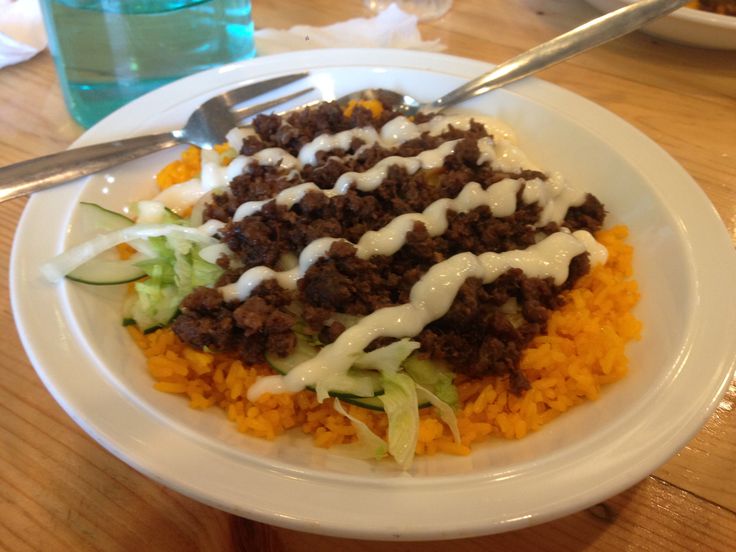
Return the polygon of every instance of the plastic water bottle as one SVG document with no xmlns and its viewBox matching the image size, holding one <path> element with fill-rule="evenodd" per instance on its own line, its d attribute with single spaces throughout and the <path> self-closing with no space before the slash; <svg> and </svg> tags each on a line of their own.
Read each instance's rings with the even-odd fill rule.
<svg viewBox="0 0 736 552">
<path fill-rule="evenodd" d="M 86 128 L 129 101 L 153 89 L 187 75 L 215 66 L 251 57 L 255 54 L 250 0 L 41 0 L 49 42 L 67 107 L 75 119 Z"/>
</svg>

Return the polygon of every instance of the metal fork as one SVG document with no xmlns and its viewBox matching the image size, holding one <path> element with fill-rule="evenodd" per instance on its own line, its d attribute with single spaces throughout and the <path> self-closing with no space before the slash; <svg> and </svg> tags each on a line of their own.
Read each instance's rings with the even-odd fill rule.
<svg viewBox="0 0 736 552">
<path fill-rule="evenodd" d="M 392 103 L 392 108 L 407 116 L 412 116 L 421 111 L 438 112 L 464 101 L 499 88 L 636 30 L 655 19 L 670 13 L 686 4 L 688 0 L 640 0 L 594 19 L 495 66 L 494 69 L 464 84 L 430 103 L 423 103 L 409 95 L 384 89 L 366 89 L 351 93 L 339 99 L 339 103 L 347 104 L 351 100 L 371 100 L 379 97 Z"/>
<path fill-rule="evenodd" d="M 218 144 L 224 142 L 226 133 L 247 117 L 262 112 L 313 90 L 313 86 L 266 102 L 239 109 L 237 106 L 248 100 L 309 76 L 307 71 L 254 83 L 225 92 L 206 101 L 193 112 L 182 129 L 152 135 L 137 137 L 69 150 L 0 168 L 0 202 L 49 188 L 161 150 L 181 144 L 192 144 L 207 150 Z"/>
</svg>

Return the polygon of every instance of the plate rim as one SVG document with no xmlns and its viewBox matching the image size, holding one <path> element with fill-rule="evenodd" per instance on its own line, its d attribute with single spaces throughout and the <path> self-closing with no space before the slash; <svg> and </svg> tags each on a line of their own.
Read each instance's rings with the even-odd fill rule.
<svg viewBox="0 0 736 552">
<path fill-rule="evenodd" d="M 730 369 L 724 364 L 720 371 L 724 374 L 713 397 L 700 413 L 701 423 L 692 424 L 691 431 L 679 434 L 677 439 L 670 439 L 670 451 L 648 457 L 647 462 L 627 478 L 613 481 L 593 495 L 560 502 L 556 509 L 538 508 L 527 516 L 481 526 L 475 521 L 451 528 L 418 526 L 368 528 L 355 524 L 327 523 L 322 520 L 291 517 L 267 509 L 226 504 L 216 496 L 186 482 L 172 482 L 139 459 L 126 457 L 112 435 L 79 414 L 67 398 L 59 394 L 54 381 L 44 369 L 30 339 L 19 323 L 18 330 L 25 349 L 43 383 L 74 421 L 111 453 L 151 478 L 206 504 L 260 521 L 299 530 L 346 537 L 421 540 L 464 537 L 515 529 L 543 522 L 571 513 L 623 490 L 635 482 L 631 477 L 644 477 L 652 471 L 652 463 L 659 465 L 673 454 L 672 447 L 680 448 L 690 440 L 714 409 L 727 387 L 736 364 L 736 358 L 731 359 Z M 158 101 L 177 87 L 181 88 L 210 77 L 226 78 L 240 69 L 254 69 L 258 79 L 271 75 L 260 66 L 297 64 L 329 69 L 347 66 L 368 66 L 433 71 L 432 66 L 446 68 L 440 73 L 465 76 L 471 69 L 479 73 L 493 67 L 487 63 L 445 54 L 410 52 L 403 50 L 378 50 L 340 49 L 331 52 L 341 63 L 320 64 L 314 61 L 315 54 L 318 59 L 324 51 L 293 52 L 234 64 L 188 77 L 137 100 L 102 121 L 74 143 L 73 147 L 90 143 L 122 121 L 136 119 L 130 115 Z M 32 224 L 30 212 L 42 209 L 44 200 L 56 194 L 53 190 L 31 198 L 21 217 L 11 253 L 11 303 L 16 320 L 27 326 L 27 317 L 22 312 L 21 276 L 19 269 L 22 230 Z M 723 224 L 702 190 L 664 150 L 628 123 L 592 102 L 549 83 L 531 79 L 516 85 L 521 91 L 533 88 L 568 95 L 595 112 L 608 114 L 655 148 L 664 161 L 674 165 L 699 193 L 699 202 L 705 200 L 710 207 L 710 215 Z M 302 480 L 303 488 L 309 488 L 313 482 Z M 732 294 L 731 301 L 736 306 L 736 294 Z M 730 260 L 736 268 L 735 257 Z M 391 497 L 401 499 L 392 492 Z"/>
<path fill-rule="evenodd" d="M 682 45 L 698 47 L 707 49 L 726 50 L 736 49 L 736 16 L 729 16 L 685 6 L 667 15 L 644 26 L 640 31 L 665 40 Z M 585 0 L 588 4 L 600 11 L 606 12 L 625 7 L 637 0 Z"/>
</svg>

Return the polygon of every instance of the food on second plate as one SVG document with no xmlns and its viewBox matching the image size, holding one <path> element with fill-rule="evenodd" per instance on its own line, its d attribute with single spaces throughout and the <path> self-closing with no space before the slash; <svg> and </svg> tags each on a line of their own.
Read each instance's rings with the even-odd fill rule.
<svg viewBox="0 0 736 552">
<path fill-rule="evenodd" d="M 495 119 L 478 115 L 421 115 L 411 120 L 376 101 L 346 108 L 327 102 L 285 115 L 259 115 L 251 128 L 233 130 L 228 146 L 214 152 L 190 152 L 159 175 L 160 183 L 170 185 L 153 201 L 140 203 L 138 223 L 127 225 L 95 249 L 126 242 L 146 258 L 124 261 L 146 273 L 126 309 L 126 319 L 135 323 L 134 337 L 145 353 L 159 390 L 188 394 L 194 407 L 222 406 L 242 431 L 270 438 L 291 427 L 300 426 L 324 446 L 357 440 L 374 456 L 386 451 L 406 468 L 416 452 L 467 452 L 471 443 L 493 433 L 519 438 L 582 400 L 596 397 L 601 384 L 620 378 L 626 370 L 625 343 L 638 336 L 639 322 L 629 313 L 638 296 L 630 274 L 630 252 L 622 228 L 601 232 L 606 212 L 596 197 L 567 185 L 561 175 L 541 172 L 516 145 L 511 129 Z M 74 269 L 81 261 L 56 261 L 56 275 Z M 174 213 L 192 209 L 186 221 Z"/>
<path fill-rule="evenodd" d="M 720 14 L 723 15 L 727 15 L 736 16 L 736 0 L 699 0 L 688 3 L 688 6 L 693 8 Z"/>
</svg>

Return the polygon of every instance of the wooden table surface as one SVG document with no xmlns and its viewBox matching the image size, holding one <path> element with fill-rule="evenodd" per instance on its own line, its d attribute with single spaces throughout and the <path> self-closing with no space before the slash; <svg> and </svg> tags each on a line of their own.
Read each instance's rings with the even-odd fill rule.
<svg viewBox="0 0 736 552">
<path fill-rule="evenodd" d="M 416 543 L 380 543 L 318 536 L 254 523 L 205 506 L 151 481 L 112 456 L 77 427 L 45 389 L 26 357 L 13 322 L 8 290 L 8 262 L 14 230 L 26 200 L 18 199 L 0 205 L 0 550 L 191 550 L 214 551 L 239 550 L 291 551 L 295 550 L 400 551 L 561 550 L 734 550 L 736 524 L 736 385 L 732 385 L 710 421 L 684 449 L 639 484 L 598 506 L 552 522 L 511 533 L 446 542 Z M 714 204 L 732 238 L 736 243 L 736 52 L 706 50 L 675 45 L 636 33 L 543 72 L 540 76 L 600 104 L 637 127 L 667 151 L 693 176 Z M 582 0 L 548 1 L 457 0 L 444 18 L 421 26 L 424 38 L 439 38 L 451 53 L 496 63 L 598 15 Z M 45 52 L 27 62 L 0 70 L 0 166 L 66 148 L 82 132 L 65 110 L 49 54 Z M 259 27 L 287 27 L 294 24 L 322 25 L 367 14 L 360 1 L 283 0 L 273 3 L 254 1 L 254 17 Z"/>
</svg>

